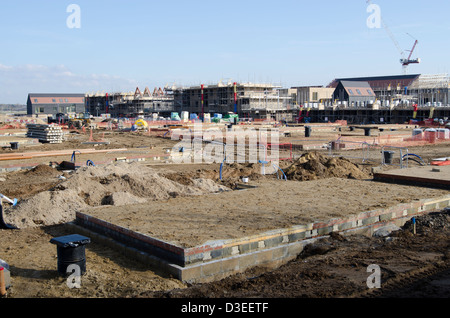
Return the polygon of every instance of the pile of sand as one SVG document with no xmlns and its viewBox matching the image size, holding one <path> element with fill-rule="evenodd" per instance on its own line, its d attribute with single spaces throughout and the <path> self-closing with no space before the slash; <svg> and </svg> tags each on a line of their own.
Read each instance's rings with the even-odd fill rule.
<svg viewBox="0 0 450 318">
<path fill-rule="evenodd" d="M 317 152 L 310 152 L 303 155 L 291 165 L 284 170 L 286 175 L 289 180 L 302 181 L 306 181 L 337 177 L 337 178 L 366 179 L 370 179 L 371 176 L 366 172 L 361 169 L 355 164 L 345 158 L 329 158 Z"/>
<path fill-rule="evenodd" d="M 147 202 L 153 200 L 166 200 L 173 197 L 182 196 L 200 195 L 229 190 L 229 189 L 210 180 L 194 179 L 191 185 L 183 185 L 159 175 L 157 171 L 147 166 L 136 162 L 132 163 L 120 163 L 103 166 L 84 167 L 79 169 L 69 178 L 50 191 L 41 192 L 28 199 L 20 201 L 18 205 L 5 211 L 5 221 L 9 224 L 21 228 L 58 224 L 73 221 L 75 217 L 75 212 L 90 207 L 104 205 L 113 205 L 120 206 Z"/>
<path fill-rule="evenodd" d="M 242 178 L 246 177 L 253 181 L 258 180 L 264 177 L 262 173 L 262 164 L 256 163 L 225 163 L 222 168 L 222 179 L 220 179 L 220 168 L 218 169 L 197 170 L 196 172 L 169 172 L 164 174 L 165 177 L 176 182 L 187 185 L 192 185 L 195 179 L 202 180 L 202 182 L 216 182 L 225 186 L 230 189 L 234 189 L 238 183 L 242 183 Z M 265 167 L 264 171 L 268 174 L 274 173 L 274 168 L 269 164 Z"/>
</svg>

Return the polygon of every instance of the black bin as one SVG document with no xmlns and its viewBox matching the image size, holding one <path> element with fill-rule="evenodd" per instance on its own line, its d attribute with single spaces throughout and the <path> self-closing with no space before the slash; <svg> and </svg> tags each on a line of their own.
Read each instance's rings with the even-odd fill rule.
<svg viewBox="0 0 450 318">
<path fill-rule="evenodd" d="M 19 143 L 17 142 L 10 142 L 11 148 L 12 150 L 16 150 L 19 149 Z"/>
<path fill-rule="evenodd" d="M 90 238 L 76 234 L 70 235 L 61 237 L 57 237 L 50 240 L 50 243 L 57 245 L 57 258 L 58 256 L 57 268 L 59 273 L 64 275 L 68 274 L 66 269 L 71 265 L 78 265 L 80 268 L 80 273 L 83 274 L 86 272 L 86 267 L 85 246 L 90 243 Z"/>
<path fill-rule="evenodd" d="M 384 163 L 387 164 L 392 164 L 393 160 L 394 152 L 392 151 L 384 151 L 383 156 L 384 154 Z"/>
<path fill-rule="evenodd" d="M 305 137 L 308 138 L 311 136 L 311 132 L 312 130 L 310 126 L 305 126 Z"/>
</svg>

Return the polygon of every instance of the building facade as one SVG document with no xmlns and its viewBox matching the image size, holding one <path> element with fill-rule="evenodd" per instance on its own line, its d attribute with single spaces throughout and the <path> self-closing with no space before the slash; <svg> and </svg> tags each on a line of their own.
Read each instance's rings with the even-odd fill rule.
<svg viewBox="0 0 450 318">
<path fill-rule="evenodd" d="M 170 116 L 170 113 L 174 111 L 174 100 L 170 89 L 155 88 L 152 93 L 147 87 L 143 92 L 138 88 L 136 88 L 135 92 L 121 93 L 94 93 L 87 94 L 86 101 L 86 107 L 92 115 L 97 116 L 97 117 L 103 114 L 108 114 L 112 117 L 116 118 L 123 117 L 136 117 L 140 115 L 146 116 L 156 112 L 162 116 Z"/>
<path fill-rule="evenodd" d="M 67 114 L 70 113 L 83 113 L 86 111 L 85 102 L 85 94 L 29 94 L 27 101 L 27 115 L 55 115 L 59 113 Z"/>
<path fill-rule="evenodd" d="M 436 74 L 426 75 L 414 74 L 412 75 L 382 76 L 368 77 L 348 78 L 336 79 L 329 84 L 329 87 L 335 88 L 340 81 L 347 81 L 368 82 L 370 86 L 375 93 L 381 107 L 391 107 L 403 106 L 408 107 L 416 103 L 419 107 L 434 106 L 436 107 L 449 105 L 449 90 L 450 80 L 448 74 Z"/>
<path fill-rule="evenodd" d="M 297 90 L 296 97 L 296 102 L 298 105 L 302 105 L 306 107 L 313 106 L 318 106 L 315 108 L 319 108 L 322 106 L 331 106 L 333 99 L 334 88 L 319 86 L 305 86 L 303 87 L 293 87 Z"/>
<path fill-rule="evenodd" d="M 200 116 L 204 113 L 208 113 L 212 114 L 217 113 L 224 114 L 232 112 L 237 114 L 241 117 L 254 117 L 252 118 L 266 117 L 276 113 L 286 111 L 292 103 L 292 98 L 288 93 L 284 94 L 280 88 L 270 84 L 236 83 L 226 83 L 228 84 L 220 83 L 213 85 L 202 85 L 185 88 L 178 88 L 173 91 L 175 106 L 176 111 L 186 111 L 190 113 L 195 113 Z"/>
<path fill-rule="evenodd" d="M 375 103 L 376 97 L 374 92 L 368 82 L 358 81 L 339 81 L 333 93 L 333 99 L 337 104 L 344 105 L 344 107 L 366 107 L 371 106 Z"/>
</svg>

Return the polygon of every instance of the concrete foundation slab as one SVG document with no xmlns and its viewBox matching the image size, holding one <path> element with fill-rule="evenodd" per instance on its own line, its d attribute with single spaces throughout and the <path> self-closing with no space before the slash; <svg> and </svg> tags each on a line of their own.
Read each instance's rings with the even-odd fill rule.
<svg viewBox="0 0 450 318">
<path fill-rule="evenodd" d="M 423 166 L 419 167 L 416 167 L 404 169 L 397 169 L 378 173 L 374 173 L 374 180 L 377 181 L 401 184 L 420 186 L 425 186 L 448 189 L 450 190 L 450 166 Z"/>
<path fill-rule="evenodd" d="M 157 268 L 182 281 L 189 282 L 206 282 L 216 280 L 245 270 L 255 266 L 277 267 L 297 257 L 306 245 L 329 235 L 333 232 L 338 232 L 344 234 L 371 234 L 378 228 L 391 223 L 400 226 L 414 216 L 445 208 L 450 206 L 450 195 L 437 198 L 420 200 L 391 207 L 378 209 L 364 212 L 344 218 L 338 218 L 269 231 L 254 235 L 235 239 L 211 241 L 194 247 L 182 247 L 175 244 L 116 225 L 84 213 L 78 212 L 72 226 L 77 227 L 78 233 L 87 232 L 93 241 L 97 240 L 113 247 L 121 249 L 127 254 Z"/>
</svg>

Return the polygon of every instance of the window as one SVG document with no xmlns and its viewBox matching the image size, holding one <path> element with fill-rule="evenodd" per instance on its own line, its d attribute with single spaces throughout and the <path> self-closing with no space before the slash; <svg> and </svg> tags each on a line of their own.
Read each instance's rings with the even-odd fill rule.
<svg viewBox="0 0 450 318">
<path fill-rule="evenodd" d="M 34 102 L 37 103 L 38 103 L 38 99 L 34 99 Z"/>
<path fill-rule="evenodd" d="M 362 95 L 360 90 L 358 89 L 356 90 L 359 95 Z"/>
<path fill-rule="evenodd" d="M 372 95 L 372 92 L 368 89 L 367 91 L 369 95 Z"/>
<path fill-rule="evenodd" d="M 56 99 L 52 99 L 52 102 L 55 103 L 56 103 Z"/>
<path fill-rule="evenodd" d="M 68 101 L 68 99 L 65 99 L 66 104 Z"/>
<path fill-rule="evenodd" d="M 318 92 L 313 92 L 313 100 L 316 101 L 318 100 Z"/>
<path fill-rule="evenodd" d="M 349 91 L 350 95 L 354 95 L 353 91 L 352 90 L 352 89 L 347 90 Z"/>
<path fill-rule="evenodd" d="M 63 99 L 59 99 L 60 103 L 63 103 Z"/>
</svg>

